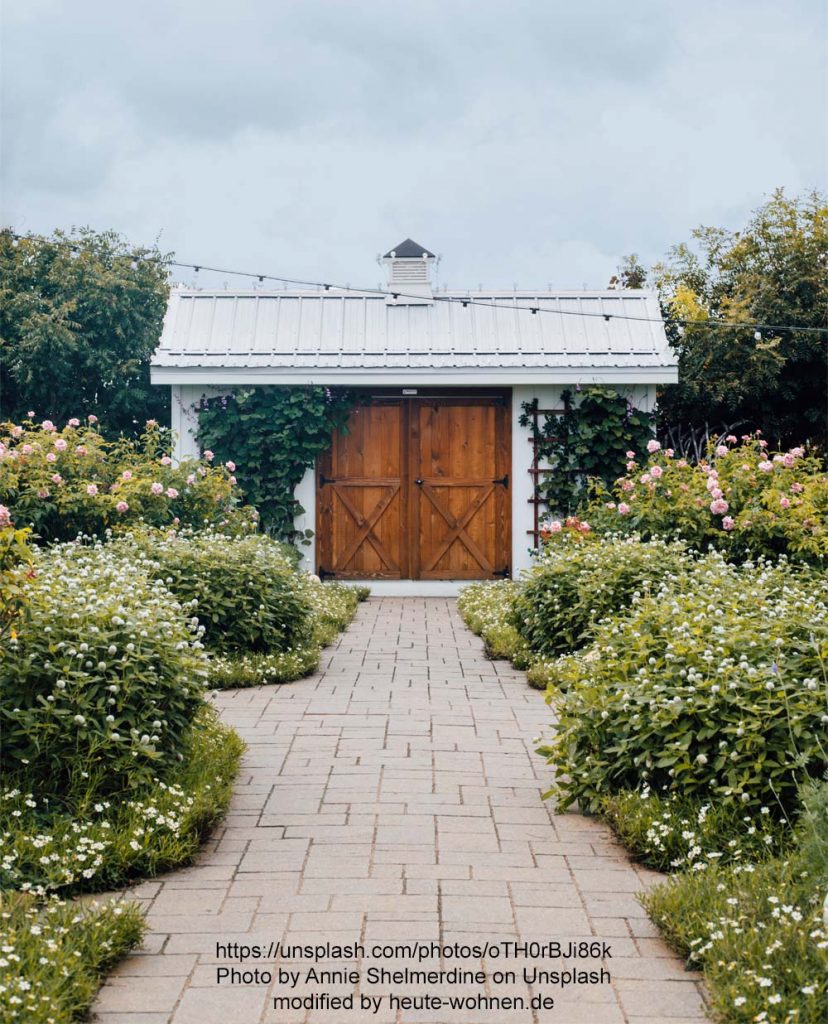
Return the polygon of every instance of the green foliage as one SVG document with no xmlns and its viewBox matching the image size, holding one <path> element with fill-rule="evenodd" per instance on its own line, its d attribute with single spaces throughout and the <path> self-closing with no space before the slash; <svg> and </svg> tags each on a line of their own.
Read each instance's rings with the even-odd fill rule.
<svg viewBox="0 0 828 1024">
<path fill-rule="evenodd" d="M 340 631 L 346 627 L 356 612 L 359 602 L 366 599 L 370 592 L 367 587 L 356 587 L 334 583 L 320 583 L 316 577 L 298 575 L 296 584 L 305 590 L 310 609 L 311 638 L 302 645 L 279 652 L 261 653 L 239 653 L 228 656 L 216 655 L 210 660 L 209 685 L 222 689 L 235 688 L 294 681 L 314 671 L 319 665 L 322 647 L 332 643 Z"/>
<path fill-rule="evenodd" d="M 754 214 L 742 232 L 704 226 L 693 232 L 694 245 L 674 246 L 665 262 L 653 267 L 653 277 L 667 315 L 691 321 L 711 319 L 727 322 L 824 327 L 828 296 L 828 206 L 825 195 L 815 192 L 791 199 L 778 189 Z M 826 336 L 795 331 L 766 331 L 757 341 L 752 328 L 724 329 L 690 323 L 682 336 L 673 328 L 670 339 L 679 356 L 679 383 L 664 387 L 658 400 L 662 425 L 738 423 L 750 429 L 759 428 L 779 445 L 806 438 L 823 447 L 827 444 L 825 408 Z"/>
<path fill-rule="evenodd" d="M 330 447 L 332 432 L 343 429 L 356 400 L 352 392 L 342 388 L 261 386 L 238 390 L 230 395 L 203 399 L 200 407 L 198 437 L 202 448 L 213 450 L 222 461 L 233 457 L 239 465 L 238 476 L 244 499 L 257 508 L 268 531 L 285 540 L 300 540 L 294 529 L 294 518 L 303 511 L 293 492 L 307 469 L 314 466 L 317 455 Z"/>
<path fill-rule="evenodd" d="M 206 705 L 200 709 L 182 750 L 182 761 L 176 762 L 163 778 L 154 777 L 136 789 L 128 788 L 105 799 L 81 778 L 60 804 L 30 789 L 39 782 L 25 766 L 7 773 L 0 794 L 0 889 L 32 887 L 40 893 L 90 891 L 116 888 L 136 877 L 146 877 L 188 863 L 197 852 L 202 838 L 223 814 L 228 806 L 244 745 L 233 730 L 220 724 L 214 710 Z"/>
<path fill-rule="evenodd" d="M 169 419 L 169 389 L 150 386 L 149 361 L 159 339 L 168 296 L 167 259 L 157 248 L 134 247 L 113 231 L 97 233 L 85 228 L 66 234 L 57 230 L 50 240 L 27 237 L 14 246 L 10 231 L 0 232 L 0 418 L 15 419 L 32 409 L 38 417 L 64 422 L 80 407 L 105 419 L 109 432 L 131 435 L 149 416 L 164 421 Z"/>
<path fill-rule="evenodd" d="M 606 621 L 596 630 L 595 643 L 585 654 L 562 657 L 549 666 L 555 689 L 559 728 L 551 744 L 541 750 L 558 771 L 556 787 L 564 807 L 575 801 L 597 810 L 611 794 L 646 787 L 659 796 L 673 789 L 684 796 L 725 803 L 738 801 L 747 808 L 769 805 L 775 816 L 791 812 L 801 783 L 821 775 L 828 764 L 825 730 L 828 719 L 828 579 L 816 573 L 794 570 L 786 564 L 735 567 L 711 553 L 673 589 L 633 598 L 627 615 Z"/>
<path fill-rule="evenodd" d="M 523 578 L 515 596 L 509 620 L 536 655 L 550 657 L 580 648 L 591 639 L 600 622 L 610 615 L 623 612 L 634 598 L 657 591 L 665 580 L 679 577 L 689 564 L 684 545 L 656 540 L 641 543 L 637 538 L 597 540 L 592 533 L 585 538 L 562 531 L 548 540 L 537 562 Z"/>
<path fill-rule="evenodd" d="M 102 537 L 109 528 L 119 532 L 138 523 L 156 526 L 180 524 L 197 528 L 212 525 L 248 532 L 258 524 L 255 510 L 240 508 L 235 479 L 229 466 L 211 465 L 210 459 L 186 460 L 176 466 L 169 457 L 170 433 L 149 420 L 139 438 L 107 441 L 99 431 L 94 418 L 83 425 L 74 417 L 59 431 L 51 421 L 0 424 L 0 497 L 19 526 L 29 526 L 41 541 L 72 540 L 80 534 Z"/>
<path fill-rule="evenodd" d="M 29 893 L 0 893 L 0 944 L 4 951 L 0 964 L 0 1024 L 62 1024 L 86 1018 L 101 981 L 111 968 L 141 941 L 145 927 L 139 906 L 114 900 L 101 904 L 82 905 L 53 898 L 43 904 Z"/>
<path fill-rule="evenodd" d="M 519 668 L 526 668 L 530 664 L 531 653 L 526 642 L 512 623 L 514 603 L 521 591 L 521 586 L 514 581 L 505 580 L 492 583 L 484 582 L 469 585 L 462 590 L 458 600 L 458 611 L 469 629 L 483 639 L 487 655 L 494 659 L 506 659 Z"/>
<path fill-rule="evenodd" d="M 694 966 L 702 966 L 716 1017 L 727 1024 L 751 1024 L 755 1021 L 818 1024 L 828 1018 L 828 936 L 823 919 L 822 904 L 828 890 L 824 852 L 828 847 L 828 783 L 805 798 L 803 815 L 797 827 L 797 837 L 787 854 L 754 864 L 742 863 L 683 873 L 643 896 L 644 907 L 674 947 Z M 818 833 L 820 856 L 814 858 L 813 836 Z"/>
<path fill-rule="evenodd" d="M 764 859 L 790 841 L 790 828 L 786 820 L 781 822 L 764 806 L 759 814 L 747 813 L 735 803 L 715 803 L 687 797 L 675 792 L 660 797 L 645 791 L 623 791 L 608 797 L 600 809 L 626 847 L 639 859 L 654 869 L 663 871 L 692 869 L 700 870 L 711 864 L 748 863 Z"/>
<path fill-rule="evenodd" d="M 710 446 L 708 457 L 695 465 L 674 457 L 671 449 L 661 450 L 657 441 L 650 441 L 651 454 L 643 466 L 631 459 L 626 474 L 617 480 L 611 494 L 599 493 L 589 508 L 590 521 L 597 531 L 628 532 L 647 537 L 661 536 L 681 538 L 700 550 L 712 545 L 724 551 L 732 559 L 784 554 L 795 560 L 824 564 L 828 553 L 828 476 L 820 459 L 800 446 L 772 454 L 763 439 L 745 434 L 740 442 L 731 434 L 718 446 Z"/>
<path fill-rule="evenodd" d="M 618 476 L 627 460 L 626 451 L 643 451 L 648 439 L 652 437 L 654 421 L 653 415 L 637 410 L 625 396 L 610 387 L 595 385 L 580 390 L 575 400 L 571 391 L 564 391 L 561 396 L 565 411 L 560 415 L 546 415 L 543 424 L 536 429 L 532 411 L 537 408 L 537 398 L 531 403 L 524 403 L 520 424 L 533 427 L 540 460 L 549 464 L 553 470 L 539 478 L 536 484 L 536 495 L 544 499 L 551 513 L 562 514 L 572 511 L 586 497 L 589 478 L 597 478 L 608 484 Z"/>
<path fill-rule="evenodd" d="M 28 543 L 30 533 L 29 529 L 16 529 L 12 523 L 8 509 L 0 504 L 0 641 L 6 633 L 16 632 L 16 622 L 25 611 L 24 580 L 33 556 Z"/>
<path fill-rule="evenodd" d="M 295 567 L 295 554 L 289 547 L 263 535 L 234 537 L 208 532 L 173 534 L 149 531 L 124 537 L 113 545 L 115 552 L 126 556 L 128 562 L 137 561 L 144 572 L 160 576 L 177 600 L 194 614 L 204 628 L 204 642 L 209 651 L 219 654 L 279 653 L 302 647 L 312 640 L 312 610 L 306 583 Z"/>
<path fill-rule="evenodd" d="M 114 557 L 111 548 L 101 545 L 90 548 L 75 543 L 54 547 L 38 555 L 35 574 L 23 586 L 28 615 L 20 622 L 17 635 L 6 639 L 0 652 L 0 723 L 3 735 L 0 764 L 5 772 L 24 764 L 32 787 L 59 800 L 79 787 L 98 794 L 123 792 L 165 772 L 183 752 L 206 678 L 206 659 L 193 624 L 188 624 L 180 604 L 160 582 L 152 582 L 137 563 Z"/>
</svg>

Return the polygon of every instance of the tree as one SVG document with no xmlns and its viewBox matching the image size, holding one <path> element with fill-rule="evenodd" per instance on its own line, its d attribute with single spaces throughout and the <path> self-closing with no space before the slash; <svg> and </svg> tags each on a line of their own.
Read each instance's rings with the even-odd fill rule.
<svg viewBox="0 0 828 1024">
<path fill-rule="evenodd" d="M 96 414 L 108 432 L 131 434 L 149 418 L 169 421 L 169 390 L 150 387 L 148 362 L 157 344 L 168 297 L 167 258 L 155 248 L 134 247 L 114 231 L 98 233 L 86 228 L 67 233 L 56 231 L 50 239 L 28 236 L 16 242 L 10 230 L 0 231 L 0 418 L 17 419 L 33 409 L 37 417 L 64 423 L 70 416 Z"/>
<path fill-rule="evenodd" d="M 743 232 L 703 226 L 692 232 L 694 245 L 680 244 L 671 249 L 666 260 L 652 267 L 651 278 L 659 292 L 665 317 L 690 321 L 682 333 L 671 324 L 667 331 L 679 360 L 679 383 L 665 387 L 659 395 L 661 427 L 741 425 L 745 431 L 760 428 L 772 443 L 781 445 L 810 440 L 824 447 L 828 442 L 828 335 L 794 330 L 763 330 L 757 338 L 753 328 L 720 328 L 696 321 L 828 327 L 828 198 L 816 192 L 789 199 L 780 188 L 755 211 Z M 627 259 L 626 267 L 636 267 L 635 257 Z"/>
</svg>

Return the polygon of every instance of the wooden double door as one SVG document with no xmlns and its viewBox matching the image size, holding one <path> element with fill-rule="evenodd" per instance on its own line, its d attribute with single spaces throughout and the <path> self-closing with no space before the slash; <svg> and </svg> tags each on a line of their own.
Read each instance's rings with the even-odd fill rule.
<svg viewBox="0 0 828 1024">
<path fill-rule="evenodd" d="M 511 451 L 509 402 L 503 394 L 463 397 L 376 397 L 368 404 L 353 409 L 346 434 L 334 433 L 331 449 L 317 461 L 317 564 L 322 577 L 361 579 L 486 579 L 510 574 L 511 523 L 510 464 Z"/>
</svg>

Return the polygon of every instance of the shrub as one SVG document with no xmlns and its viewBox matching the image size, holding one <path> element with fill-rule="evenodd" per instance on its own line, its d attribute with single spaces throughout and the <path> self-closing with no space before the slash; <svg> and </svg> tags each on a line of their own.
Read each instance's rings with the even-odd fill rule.
<svg viewBox="0 0 828 1024">
<path fill-rule="evenodd" d="M 127 904 L 114 900 L 102 905 L 83 906 L 53 898 L 44 905 L 27 893 L 0 893 L 0 945 L 4 953 L 0 960 L 0 1024 L 49 1024 L 85 1019 L 101 980 L 113 965 L 142 940 L 145 927 L 138 904 Z"/>
<path fill-rule="evenodd" d="M 458 610 L 467 626 L 483 639 L 487 655 L 494 659 L 501 658 L 510 660 L 517 668 L 525 668 L 530 664 L 531 653 L 526 642 L 512 623 L 514 604 L 521 590 L 521 585 L 513 581 L 505 580 L 496 582 L 483 582 L 470 585 L 463 589 L 458 599 Z"/>
<path fill-rule="evenodd" d="M 176 534 L 157 531 L 134 534 L 115 543 L 114 548 L 130 561 L 137 558 L 145 572 L 158 575 L 177 599 L 194 613 L 205 628 L 204 643 L 210 651 L 223 655 L 281 653 L 307 646 L 313 638 L 312 606 L 306 578 L 295 569 L 296 555 L 292 549 L 262 534 L 240 538 L 209 532 Z"/>
<path fill-rule="evenodd" d="M 187 460 L 175 465 L 169 455 L 170 435 L 151 420 L 139 440 L 106 441 L 98 431 L 92 416 L 84 426 L 75 419 L 58 431 L 50 421 L 0 424 L 0 501 L 7 505 L 18 526 L 28 526 L 44 541 L 73 540 L 80 534 L 102 536 L 108 528 L 120 530 L 140 522 L 153 526 L 176 524 L 197 527 L 219 525 L 249 532 L 257 523 L 252 509 L 239 509 L 233 462 L 212 466 L 210 452 L 201 460 Z"/>
<path fill-rule="evenodd" d="M 204 705 L 196 718 L 183 752 L 183 760 L 162 778 L 156 777 L 141 787 L 105 798 L 94 792 L 76 792 L 69 808 L 29 790 L 31 782 L 26 770 L 10 774 L 0 792 L 0 889 L 32 887 L 39 892 L 73 892 L 119 887 L 133 877 L 151 875 L 187 862 L 196 854 L 201 839 L 227 808 L 244 744 L 232 730 L 220 724 L 214 710 Z"/>
<path fill-rule="evenodd" d="M 622 611 L 633 598 L 658 590 L 662 582 L 683 573 L 689 564 L 685 547 L 679 543 L 666 543 L 660 540 L 641 542 L 637 538 L 597 540 L 592 536 L 588 539 L 561 533 L 548 541 L 538 562 L 525 576 L 515 595 L 509 620 L 535 653 L 548 657 L 577 649 L 588 641 L 600 621 L 612 613 Z"/>
<path fill-rule="evenodd" d="M 0 764 L 6 772 L 24 764 L 32 786 L 41 793 L 68 794 L 79 790 L 116 793 L 145 783 L 183 755 L 193 717 L 200 706 L 207 662 L 192 622 L 188 624 L 181 604 L 159 582 L 150 582 L 138 564 L 114 557 L 110 546 L 58 545 L 37 557 L 35 577 L 24 582 L 27 616 L 20 622 L 18 635 L 9 639 L 0 659 L 0 720 L 3 736 Z"/>
<path fill-rule="evenodd" d="M 713 544 L 735 560 L 767 554 L 786 554 L 792 559 L 824 564 L 828 551 L 828 477 L 818 457 L 799 447 L 772 455 L 761 438 L 745 435 L 740 444 L 731 434 L 726 443 L 710 449 L 707 459 L 694 466 L 674 457 L 671 449 L 661 450 L 657 441 L 650 441 L 651 456 L 642 467 L 632 458 L 627 464 L 628 473 L 617 481 L 611 495 L 600 491 L 588 511 L 595 529 L 634 532 L 645 538 L 656 536 L 680 538 L 701 549 Z"/>
<path fill-rule="evenodd" d="M 551 667 L 553 681 L 563 694 L 556 702 L 560 725 L 552 744 L 542 750 L 558 770 L 557 787 L 564 807 L 576 800 L 596 810 L 611 793 L 648 787 L 658 795 L 669 790 L 711 801 L 739 800 L 748 807 L 769 805 L 776 814 L 795 805 L 797 787 L 809 777 L 819 777 L 828 762 L 825 734 L 828 687 L 828 579 L 810 571 L 795 572 L 787 564 L 735 567 L 712 553 L 676 588 L 633 599 L 627 616 L 606 621 L 597 631 L 595 644 L 586 654 L 558 659 Z"/>
<path fill-rule="evenodd" d="M 827 854 L 828 843 L 828 781 L 806 787 L 794 842 L 786 855 L 755 864 L 745 863 L 681 874 L 643 896 L 642 903 L 674 947 L 694 965 L 702 965 L 716 1017 L 731 1024 L 755 1022 L 820 1022 L 828 1019 L 828 935 L 821 910 L 828 888 Z"/>
</svg>

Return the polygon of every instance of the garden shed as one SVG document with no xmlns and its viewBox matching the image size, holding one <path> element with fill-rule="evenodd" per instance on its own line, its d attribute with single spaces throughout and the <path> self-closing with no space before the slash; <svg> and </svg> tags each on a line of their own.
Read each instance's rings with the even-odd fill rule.
<svg viewBox="0 0 828 1024">
<path fill-rule="evenodd" d="M 467 579 L 510 577 L 529 564 L 543 510 L 536 499 L 535 482 L 544 469 L 535 456 L 531 424 L 520 425 L 526 404 L 535 402 L 539 415 L 560 409 L 562 391 L 592 384 L 611 385 L 642 411 L 654 408 L 656 386 L 677 380 L 676 360 L 665 335 L 657 296 L 649 290 L 449 290 L 435 285 L 435 255 L 409 238 L 382 257 L 388 281 L 375 291 L 344 288 L 216 290 L 176 287 L 172 290 L 160 343 L 152 362 L 152 383 L 172 387 L 172 421 L 179 457 L 196 453 L 197 406 L 202 398 L 249 386 L 347 385 L 366 397 L 351 413 L 348 432 L 332 435 L 331 446 L 297 488 L 296 496 L 305 510 L 297 526 L 314 530 L 314 540 L 304 553 L 306 566 L 329 578 L 369 580 L 376 594 L 451 594 Z"/>
</svg>

